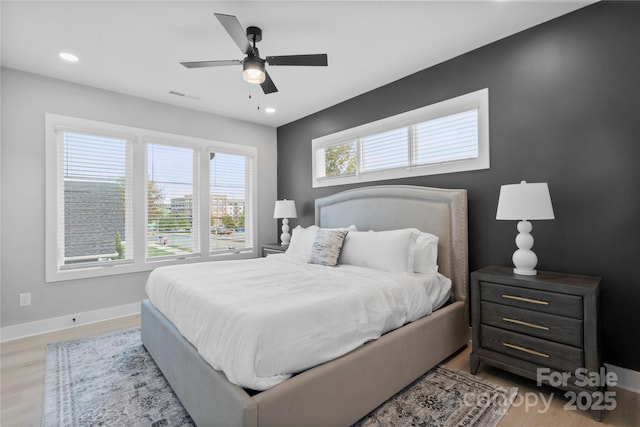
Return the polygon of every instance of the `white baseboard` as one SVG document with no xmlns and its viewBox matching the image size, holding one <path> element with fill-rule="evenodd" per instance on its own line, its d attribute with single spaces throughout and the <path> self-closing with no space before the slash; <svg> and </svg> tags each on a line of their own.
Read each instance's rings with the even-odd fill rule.
<svg viewBox="0 0 640 427">
<path fill-rule="evenodd" d="M 617 366 L 604 363 L 608 372 L 613 372 L 617 374 L 618 380 L 616 386 L 623 389 L 637 393 L 640 393 L 640 372 Z"/>
<path fill-rule="evenodd" d="M 89 324 L 140 313 L 140 302 L 123 305 L 85 312 L 71 314 L 54 318 L 8 326 L 0 328 L 0 342 L 5 342 L 27 337 L 83 325 Z"/>
</svg>

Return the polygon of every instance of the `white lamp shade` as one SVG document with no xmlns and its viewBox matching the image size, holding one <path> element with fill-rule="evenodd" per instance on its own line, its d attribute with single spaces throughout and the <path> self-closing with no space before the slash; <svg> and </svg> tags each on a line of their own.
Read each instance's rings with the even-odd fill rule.
<svg viewBox="0 0 640 427">
<path fill-rule="evenodd" d="M 500 192 L 496 216 L 496 220 L 544 220 L 555 219 L 549 191 L 547 183 L 527 183 L 523 181 L 519 184 L 502 185 Z"/>
<path fill-rule="evenodd" d="M 283 199 L 285 200 L 280 200 L 276 201 L 275 205 L 274 214 L 273 218 L 297 218 L 297 214 L 296 210 L 295 201 L 289 200 Z"/>
</svg>

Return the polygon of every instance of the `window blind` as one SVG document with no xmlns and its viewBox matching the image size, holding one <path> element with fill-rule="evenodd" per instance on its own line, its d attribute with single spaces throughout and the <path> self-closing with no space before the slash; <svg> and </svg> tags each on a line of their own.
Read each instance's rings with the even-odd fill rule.
<svg viewBox="0 0 640 427">
<path fill-rule="evenodd" d="M 210 152 L 210 178 L 209 202 L 210 222 L 210 253 L 215 254 L 242 251 L 253 247 L 253 237 L 252 233 L 254 220 L 253 191 L 254 160 L 251 156 L 232 154 L 221 152 Z"/>
<path fill-rule="evenodd" d="M 170 257 L 179 257 L 199 253 L 200 248 L 197 229 L 199 224 L 197 220 L 199 202 L 197 186 L 197 177 L 197 156 L 193 149 L 166 145 L 149 143 L 147 149 L 147 258 Z"/>
<path fill-rule="evenodd" d="M 131 142 L 122 139 L 72 131 L 59 130 L 58 135 L 60 170 L 59 178 L 63 182 L 58 187 L 58 256 L 58 265 L 61 269 L 83 267 L 94 264 L 100 265 L 126 262 L 133 258 L 132 213 L 131 193 L 132 181 Z"/>
<path fill-rule="evenodd" d="M 399 128 L 365 137 L 361 139 L 361 164 L 360 171 L 365 172 L 390 169 L 409 166 L 409 128 Z"/>
<path fill-rule="evenodd" d="M 316 170 L 319 177 L 335 177 L 393 169 L 478 158 L 478 109 L 472 109 L 467 111 L 448 115 L 423 122 L 361 137 L 356 140 L 318 148 L 316 155 Z"/>
<path fill-rule="evenodd" d="M 478 154 L 478 109 L 474 109 L 423 122 L 415 126 L 415 165 L 423 165 L 477 158 Z"/>
</svg>

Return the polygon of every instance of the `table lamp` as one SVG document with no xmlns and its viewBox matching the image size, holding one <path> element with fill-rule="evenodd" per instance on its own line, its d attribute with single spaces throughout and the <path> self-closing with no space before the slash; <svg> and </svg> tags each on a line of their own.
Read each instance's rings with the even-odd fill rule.
<svg viewBox="0 0 640 427">
<path fill-rule="evenodd" d="M 277 200 L 275 204 L 274 215 L 275 219 L 282 218 L 282 233 L 280 237 L 282 246 L 288 246 L 290 241 L 291 236 L 289 232 L 289 222 L 288 218 L 296 218 L 297 216 L 295 201 L 289 200 L 283 199 L 285 200 Z"/>
<path fill-rule="evenodd" d="M 515 274 L 528 275 L 536 275 L 537 256 L 531 249 L 535 241 L 531 234 L 532 226 L 529 220 L 544 220 L 555 219 L 549 191 L 547 183 L 527 183 L 523 181 L 519 184 L 502 185 L 500 192 L 496 216 L 496 220 L 520 220 L 517 226 L 519 233 L 516 237 L 515 241 L 518 248 L 513 254 L 512 259 L 515 268 L 513 270 Z"/>
</svg>

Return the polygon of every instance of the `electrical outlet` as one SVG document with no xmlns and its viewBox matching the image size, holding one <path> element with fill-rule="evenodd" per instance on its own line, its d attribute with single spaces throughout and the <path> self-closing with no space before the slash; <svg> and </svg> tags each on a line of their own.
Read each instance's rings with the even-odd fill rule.
<svg viewBox="0 0 640 427">
<path fill-rule="evenodd" d="M 31 304 L 31 293 L 29 292 L 27 293 L 21 293 L 19 296 L 19 303 L 20 307 L 30 306 Z"/>
</svg>

